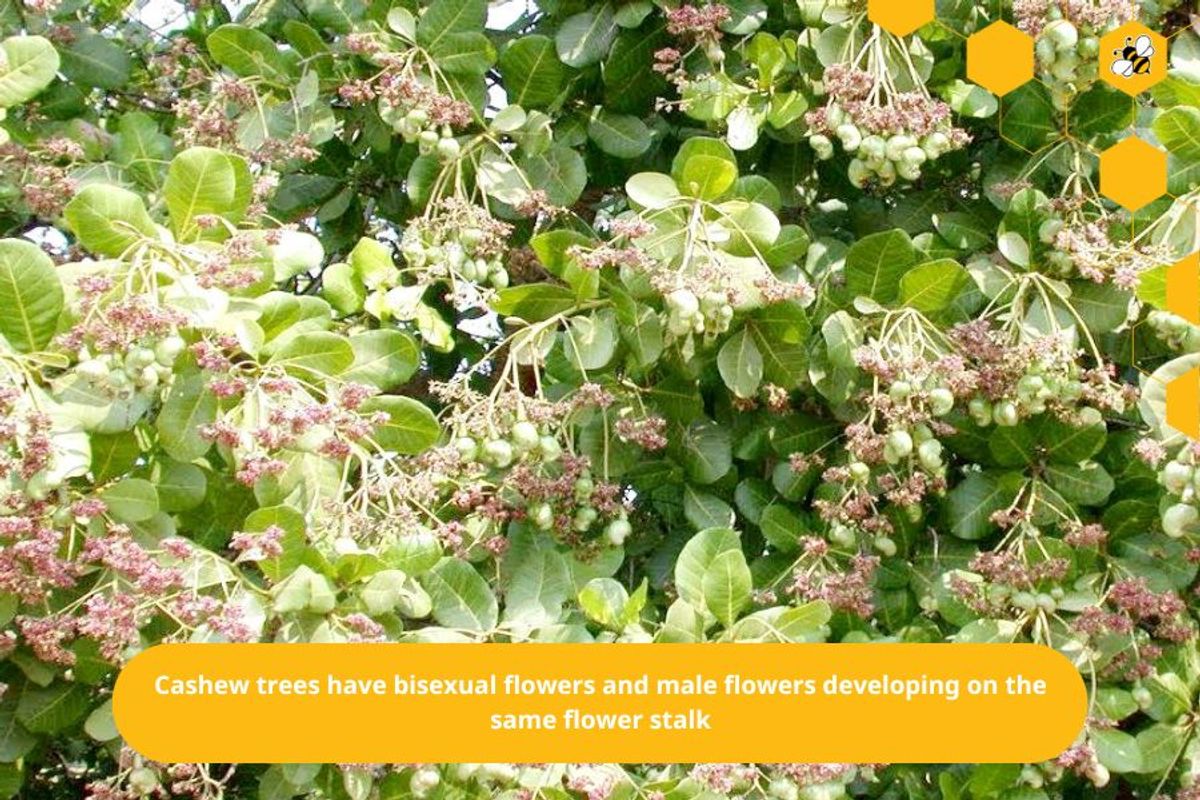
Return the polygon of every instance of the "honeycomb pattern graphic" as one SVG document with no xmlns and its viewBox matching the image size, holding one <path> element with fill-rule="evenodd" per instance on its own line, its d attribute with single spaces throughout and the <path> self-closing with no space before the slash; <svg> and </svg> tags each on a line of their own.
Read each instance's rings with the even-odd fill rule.
<svg viewBox="0 0 1200 800">
<path fill-rule="evenodd" d="M 1195 325 L 1200 325 L 1200 250 L 1169 267 L 1166 276 L 1167 307 L 1170 312 L 1183 318 Z M 1200 439 L 1200 370 L 1193 370 L 1166 384 L 1167 424 L 1193 439 Z"/>
<path fill-rule="evenodd" d="M 1101 79 L 1116 88 L 1132 96 L 1140 94 L 1167 77 L 1168 42 L 1164 37 L 1139 22 L 1130 21 L 1101 37 L 1099 50 Z M 1148 40 L 1152 53 L 1144 57 L 1139 53 L 1138 46 Z M 1114 71 L 1114 65 L 1121 69 L 1120 73 Z"/>
<path fill-rule="evenodd" d="M 1134 213 L 1166 193 L 1168 173 L 1166 153 L 1136 136 L 1129 136 L 1100 154 L 1100 193 Z"/>
<path fill-rule="evenodd" d="M 868 18 L 872 23 L 897 36 L 907 36 L 935 18 L 935 0 L 868 0 Z"/>
<path fill-rule="evenodd" d="M 1034 42 L 1032 38 L 1007 22 L 999 21 L 970 36 L 967 41 L 967 79 L 1001 97 L 1034 78 Z"/>
<path fill-rule="evenodd" d="M 1166 279 L 1167 308 L 1172 313 L 1185 319 L 1193 325 L 1200 325 L 1200 250 L 1183 259 L 1168 268 Z"/>
<path fill-rule="evenodd" d="M 1166 420 L 1168 425 L 1194 440 L 1200 439 L 1200 370 L 1193 370 L 1169 382 L 1166 388 L 1167 409 Z"/>
</svg>

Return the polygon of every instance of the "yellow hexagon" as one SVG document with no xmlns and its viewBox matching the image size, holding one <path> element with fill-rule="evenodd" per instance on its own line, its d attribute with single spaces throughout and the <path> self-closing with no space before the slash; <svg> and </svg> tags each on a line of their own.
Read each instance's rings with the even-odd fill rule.
<svg viewBox="0 0 1200 800">
<path fill-rule="evenodd" d="M 1116 88 L 1132 96 L 1140 94 L 1166 77 L 1168 60 L 1168 44 L 1166 38 L 1137 21 L 1131 21 L 1102 36 L 1099 42 L 1100 75 L 1102 79 Z"/>
<path fill-rule="evenodd" d="M 1185 319 L 1193 325 L 1200 325 L 1200 250 L 1186 257 L 1168 268 L 1166 275 L 1166 291 L 1167 307 L 1170 312 Z"/>
<path fill-rule="evenodd" d="M 1006 22 L 999 21 L 970 36 L 967 41 L 967 75 L 970 80 L 997 95 L 1004 95 L 1032 79 L 1034 75 L 1034 42 L 1031 37 Z"/>
<path fill-rule="evenodd" d="M 935 0 L 868 0 L 868 16 L 869 20 L 884 29 L 898 36 L 907 36 L 935 18 Z"/>
<path fill-rule="evenodd" d="M 1166 421 L 1169 426 L 1193 439 L 1200 439 L 1200 370 L 1193 370 L 1166 384 Z"/>
<path fill-rule="evenodd" d="M 1136 211 L 1167 192 L 1167 154 L 1136 136 L 1130 136 L 1105 151 L 1100 155 L 1100 193 L 1131 211 Z"/>
</svg>

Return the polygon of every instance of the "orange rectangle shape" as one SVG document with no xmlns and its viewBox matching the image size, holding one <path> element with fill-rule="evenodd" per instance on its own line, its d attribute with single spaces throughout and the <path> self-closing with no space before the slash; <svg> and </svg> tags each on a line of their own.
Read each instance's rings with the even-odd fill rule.
<svg viewBox="0 0 1200 800">
<path fill-rule="evenodd" d="M 1034 762 L 1054 757 L 1072 743 L 1084 723 L 1086 692 L 1080 676 L 1066 658 L 1049 648 L 1026 644 L 194 644 L 156 646 L 136 656 L 119 675 L 113 696 L 116 725 L 128 744 L 148 758 L 166 762 L 341 763 L 453 762 Z"/>
</svg>

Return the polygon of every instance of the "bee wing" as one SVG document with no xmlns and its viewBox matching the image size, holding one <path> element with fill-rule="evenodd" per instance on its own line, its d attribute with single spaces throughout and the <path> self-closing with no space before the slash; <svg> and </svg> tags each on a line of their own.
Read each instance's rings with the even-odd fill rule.
<svg viewBox="0 0 1200 800">
<path fill-rule="evenodd" d="M 1135 45 L 1137 54 L 1142 57 L 1148 57 L 1154 54 L 1153 42 L 1148 35 L 1142 35 L 1136 40 Z"/>
<path fill-rule="evenodd" d="M 1114 74 L 1125 77 L 1130 77 L 1133 73 L 1133 63 L 1128 60 L 1121 59 L 1113 62 L 1111 69 Z"/>
</svg>

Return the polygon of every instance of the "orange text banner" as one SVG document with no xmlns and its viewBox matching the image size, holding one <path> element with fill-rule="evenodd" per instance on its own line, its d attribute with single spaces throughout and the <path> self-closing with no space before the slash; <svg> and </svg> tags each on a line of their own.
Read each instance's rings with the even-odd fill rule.
<svg viewBox="0 0 1200 800">
<path fill-rule="evenodd" d="M 148 758 L 166 762 L 894 762 L 1033 762 L 1053 758 L 1073 742 L 1085 719 L 1086 693 L 1080 676 L 1064 657 L 1042 646 L 991 644 L 610 644 L 248 644 L 201 644 L 156 646 L 135 657 L 118 676 L 114 699 L 116 722 L 127 743 Z"/>
</svg>

